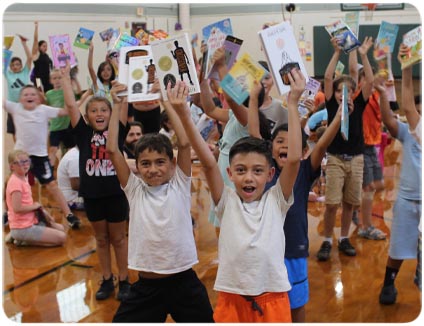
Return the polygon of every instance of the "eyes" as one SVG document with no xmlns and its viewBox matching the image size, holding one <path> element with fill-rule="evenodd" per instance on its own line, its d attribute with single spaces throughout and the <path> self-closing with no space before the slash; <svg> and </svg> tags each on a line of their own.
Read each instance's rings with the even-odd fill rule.
<svg viewBox="0 0 424 326">
<path fill-rule="evenodd" d="M 239 166 L 235 168 L 235 170 L 236 174 L 241 175 L 247 173 L 248 168 L 241 166 Z M 265 169 L 262 167 L 254 167 L 252 170 L 255 175 L 260 175 L 264 173 Z"/>
<path fill-rule="evenodd" d="M 151 166 L 153 164 L 157 166 L 157 167 L 161 167 L 165 165 L 167 161 L 168 160 L 162 159 L 160 159 L 153 162 L 152 161 L 144 160 L 140 161 L 139 165 L 143 168 L 147 168 Z"/>
</svg>

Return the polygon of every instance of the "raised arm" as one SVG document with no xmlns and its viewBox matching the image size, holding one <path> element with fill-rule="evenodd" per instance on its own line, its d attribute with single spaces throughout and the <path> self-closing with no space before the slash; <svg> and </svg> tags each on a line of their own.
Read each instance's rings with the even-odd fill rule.
<svg viewBox="0 0 424 326">
<path fill-rule="evenodd" d="M 204 79 L 200 84 L 200 91 L 201 89 L 200 96 L 201 105 L 206 115 L 207 115 L 213 119 L 223 122 L 228 122 L 229 118 L 228 109 L 224 109 L 222 108 L 216 107 L 214 102 L 212 98 L 212 94 L 207 79 Z"/>
<path fill-rule="evenodd" d="M 250 93 L 249 103 L 248 116 L 248 129 L 250 136 L 262 139 L 260 132 L 259 110 L 258 103 L 258 94 L 260 93 L 262 86 L 259 82 L 255 81 L 254 80 L 254 84 Z"/>
<path fill-rule="evenodd" d="M 412 65 L 403 69 L 402 72 L 401 96 L 402 102 L 402 109 L 404 110 L 409 126 L 409 130 L 415 130 L 420 117 L 415 105 L 414 97 L 414 93 L 412 73 Z M 398 57 L 399 62 L 401 61 L 401 57 L 405 55 L 407 56 L 410 50 L 405 44 L 401 44 L 399 48 Z"/>
<path fill-rule="evenodd" d="M 288 74 L 290 83 L 290 92 L 288 96 L 288 146 L 287 161 L 279 177 L 281 188 L 285 198 L 288 199 L 292 193 L 293 188 L 298 172 L 302 155 L 302 138 L 300 122 L 298 111 L 298 106 L 299 100 L 306 86 L 306 81 L 301 71 L 296 69 L 292 69 L 290 74 Z"/>
<path fill-rule="evenodd" d="M 94 87 L 93 91 L 97 91 L 98 89 L 97 81 L 97 77 L 96 73 L 94 69 L 93 62 L 94 50 L 94 46 L 93 42 L 90 42 L 89 48 L 88 59 L 88 68 L 90 77 L 92 81 L 93 87 Z"/>
<path fill-rule="evenodd" d="M 70 65 L 68 60 L 66 66 L 66 67 L 61 69 L 62 79 L 61 77 L 62 86 L 64 97 L 65 109 L 67 109 L 72 127 L 76 126 L 81 116 L 81 114 L 77 103 L 75 97 L 73 90 L 72 85 L 70 74 Z"/>
<path fill-rule="evenodd" d="M 392 110 L 390 109 L 390 105 L 387 97 L 386 90 L 384 86 L 384 78 L 378 77 L 374 84 L 375 89 L 379 92 L 380 96 L 380 108 L 382 116 L 382 121 L 389 131 L 392 137 L 396 137 L 398 133 L 398 125 L 397 120 L 393 114 Z"/>
<path fill-rule="evenodd" d="M 178 150 L 177 163 L 180 168 L 186 176 L 191 176 L 191 149 L 189 141 L 182 124 L 175 110 L 182 111 L 187 109 L 187 105 L 188 87 L 185 87 L 185 84 L 181 85 L 179 89 L 171 89 L 171 84 L 169 83 L 167 87 L 168 101 L 163 102 L 165 109 L 166 110 L 172 126 L 174 129 L 178 140 L 177 144 Z"/>
<path fill-rule="evenodd" d="M 206 179 L 211 192 L 211 196 L 214 203 L 218 204 L 224 188 L 224 183 L 214 156 L 200 134 L 191 118 L 190 110 L 183 106 L 176 106 L 174 108 L 178 115 L 190 142 L 198 157 L 202 164 L 203 169 L 205 173 Z M 187 86 L 179 80 L 173 89 L 177 92 L 187 93 Z M 172 96 L 169 87 L 168 89 L 168 98 Z"/>
<path fill-rule="evenodd" d="M 119 140 L 119 123 L 121 112 L 121 108 L 126 99 L 117 96 L 116 93 L 126 90 L 126 86 L 113 81 L 112 84 L 111 93 L 113 101 L 113 105 L 112 114 L 109 122 L 108 131 L 108 138 L 106 144 L 106 149 L 109 155 L 118 177 L 120 184 L 123 188 L 127 185 L 130 173 L 130 169 L 121 151 L 120 151 L 118 142 Z"/>
<path fill-rule="evenodd" d="M 358 66 L 357 49 L 353 49 L 349 54 L 348 64 L 349 74 L 354 80 L 356 84 L 357 86 L 358 84 L 358 79 L 359 81 L 358 74 Z"/>
<path fill-rule="evenodd" d="M 324 78 L 324 92 L 326 100 L 328 100 L 332 97 L 333 93 L 333 81 L 335 69 L 340 56 L 341 49 L 337 42 L 339 42 L 337 38 L 336 37 L 332 37 L 330 41 L 331 41 L 334 51 L 333 55 L 325 71 Z"/>
<path fill-rule="evenodd" d="M 38 59 L 40 54 L 38 44 L 38 21 L 35 21 L 34 24 L 34 33 L 32 51 L 32 60 L 35 61 Z"/>
<path fill-rule="evenodd" d="M 32 57 L 31 52 L 27 44 L 28 39 L 25 37 L 21 35 L 18 35 L 20 39 L 25 52 L 26 57 L 26 61 L 25 65 L 29 68 L 27 69 L 31 69 L 32 61 L 33 60 Z"/>
<path fill-rule="evenodd" d="M 371 96 L 374 82 L 374 76 L 367 54 L 369 50 L 373 45 L 373 41 L 372 37 L 367 36 L 364 40 L 360 47 L 358 48 L 358 52 L 360 56 L 364 71 L 365 78 L 363 83 L 361 86 L 363 97 L 365 101 Z"/>
</svg>

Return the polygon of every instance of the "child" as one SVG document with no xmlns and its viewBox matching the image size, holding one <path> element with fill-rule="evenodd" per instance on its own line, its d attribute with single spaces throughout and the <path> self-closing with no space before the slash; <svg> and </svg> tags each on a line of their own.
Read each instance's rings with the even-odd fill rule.
<svg viewBox="0 0 424 326">
<path fill-rule="evenodd" d="M 162 111 L 161 114 L 160 120 L 161 128 L 159 132 L 159 133 L 163 134 L 170 139 L 173 148 L 176 148 L 177 144 L 177 140 L 176 135 L 171 122 L 168 115 L 167 111 Z"/>
<path fill-rule="evenodd" d="M 32 196 L 31 187 L 28 182 L 27 177 L 31 164 L 31 160 L 26 152 L 19 150 L 15 150 L 9 153 L 8 158 L 9 166 L 12 173 L 7 183 L 6 196 L 7 207 L 9 208 L 8 215 L 10 231 L 10 237 L 14 239 L 16 244 L 24 242 L 28 245 L 49 246 L 59 246 L 64 244 L 66 240 L 66 234 L 63 225 L 56 223 L 54 219 L 48 212 L 44 210 L 39 202 L 34 202 Z M 39 214 L 44 214 L 45 218 L 45 222 L 40 222 L 37 218 L 36 211 Z"/>
<path fill-rule="evenodd" d="M 92 83 L 94 96 L 98 96 L 105 97 L 112 103 L 112 99 L 110 93 L 111 88 L 112 86 L 111 82 L 115 79 L 116 73 L 115 75 L 115 70 L 112 65 L 109 61 L 105 61 L 101 63 L 98 67 L 97 74 L 95 72 L 93 66 L 93 59 L 94 45 L 92 41 L 89 46 L 88 67 L 90 76 Z"/>
<path fill-rule="evenodd" d="M 26 56 L 26 62 L 24 66 L 22 64 L 22 60 L 17 57 L 12 57 L 9 64 L 9 69 L 4 69 L 4 74 L 7 84 L 8 89 L 7 96 L 8 100 L 17 103 L 19 102 L 19 96 L 21 88 L 26 85 L 30 83 L 30 71 L 32 63 L 32 59 L 31 54 L 27 45 L 27 39 L 21 36 L 19 36 L 25 52 Z M 16 140 L 15 131 L 15 127 L 12 116 L 9 112 L 7 115 L 7 128 L 6 132 L 12 134 L 14 142 Z"/>
<path fill-rule="evenodd" d="M 108 127 L 111 114 L 111 104 L 105 97 L 93 97 L 86 103 L 85 112 L 86 123 L 77 106 L 72 88 L 69 63 L 67 63 L 62 76 L 65 104 L 69 109 L 69 113 L 75 139 L 80 152 L 79 164 L 80 172 L 80 196 L 84 198 L 84 205 L 87 216 L 95 233 L 97 252 L 103 277 L 100 288 L 96 293 L 96 300 L 106 300 L 114 291 L 114 279 L 111 266 L 111 245 L 113 246 L 119 273 L 119 291 L 116 299 L 121 300 L 126 298 L 129 292 L 127 261 L 126 219 L 128 214 L 128 203 L 118 181 L 115 170 L 106 151 L 106 145 L 108 137 Z M 126 109 L 121 116 L 121 121 L 126 125 L 127 113 Z M 119 137 L 122 145 L 125 135 L 123 129 Z"/>
<path fill-rule="evenodd" d="M 68 115 L 56 118 L 55 118 L 50 121 L 49 128 L 50 133 L 49 138 L 50 142 L 49 153 L 50 164 L 54 167 L 56 162 L 56 155 L 60 144 L 62 143 L 63 147 L 62 156 L 65 154 L 66 150 L 75 146 L 75 142 L 71 133 L 70 126 L 70 119 Z M 46 92 L 46 104 L 58 108 L 64 108 L 64 100 L 61 79 L 61 73 L 59 69 L 53 69 L 50 74 L 50 82 L 54 88 Z"/>
<path fill-rule="evenodd" d="M 402 142 L 403 150 L 399 188 L 397 198 L 393 210 L 393 219 L 391 229 L 390 245 L 383 286 L 379 296 L 379 303 L 388 305 L 396 303 L 397 291 L 394 283 L 404 260 L 417 258 L 417 242 L 420 246 L 419 238 L 421 231 L 420 227 L 421 217 L 421 202 L 422 198 L 421 189 L 421 167 L 422 151 L 421 144 L 413 134 L 421 122 L 421 103 L 414 103 L 412 76 L 412 66 L 402 69 L 402 107 L 405 111 L 408 123 L 404 123 L 395 118 L 391 110 L 383 84 L 376 85 L 376 89 L 380 92 L 380 105 L 383 122 L 392 136 Z M 403 55 L 408 55 L 409 48 L 401 43 L 398 57 L 399 61 Z M 415 283 L 421 288 L 420 261 L 419 260 Z M 421 131 L 417 136 L 421 138 Z"/>
<path fill-rule="evenodd" d="M 284 232 L 286 239 L 285 257 L 284 260 L 287 270 L 288 276 L 292 289 L 288 292 L 290 303 L 292 322 L 305 322 L 305 305 L 309 299 L 309 291 L 307 257 L 309 256 L 308 223 L 308 215 L 307 213 L 309 192 L 313 183 L 321 175 L 321 163 L 326 153 L 326 149 L 337 133 L 340 127 L 341 109 L 339 108 L 336 117 L 314 147 L 310 155 L 306 158 L 301 160 L 299 171 L 293 188 L 294 202 L 287 212 L 286 218 L 284 224 Z M 287 144 L 288 134 L 288 126 L 286 123 L 276 127 L 272 135 L 272 151 L 273 161 L 276 172 L 271 182 L 267 184 L 265 191 L 276 183 L 286 163 L 288 148 Z M 261 138 L 258 126 L 258 106 L 249 104 L 249 132 L 251 136 Z M 306 141 L 306 134 L 302 131 L 302 150 L 303 158 L 308 152 L 308 147 Z M 250 95 L 251 100 L 256 98 L 260 88 L 258 83 L 255 83 Z"/>
<path fill-rule="evenodd" d="M 219 262 L 217 276 L 214 288 L 219 293 L 214 314 L 214 322 L 291 322 L 289 299 L 287 292 L 290 286 L 284 261 L 285 239 L 283 228 L 286 213 L 293 202 L 293 188 L 299 168 L 301 156 L 301 130 L 297 108 L 299 99 L 305 87 L 306 82 L 301 72 L 293 69 L 289 75 L 291 87 L 288 103 L 288 121 L 289 125 L 287 162 L 275 186 L 264 193 L 265 184 L 272 180 L 275 171 L 272 166 L 272 156 L 266 141 L 251 137 L 246 137 L 236 141 L 230 150 L 228 173 L 229 177 L 234 184 L 235 189 L 225 186 L 218 165 L 208 147 L 201 137 L 191 119 L 189 110 L 182 107 L 176 108 L 189 139 L 201 162 L 221 226 L 219 240 Z M 176 88 L 186 87 L 183 92 L 187 92 L 186 86 L 177 84 Z"/>
<path fill-rule="evenodd" d="M 48 123 L 50 119 L 67 115 L 69 111 L 40 104 L 40 94 L 37 88 L 32 85 L 27 85 L 22 88 L 20 95 L 19 103 L 15 103 L 8 101 L 4 101 L 3 106 L 6 111 L 12 114 L 16 128 L 16 140 L 15 149 L 20 149 L 26 151 L 30 156 L 32 164 L 30 169 L 31 173 L 35 176 L 41 185 L 45 185 L 47 190 L 59 205 L 66 217 L 70 227 L 74 229 L 79 228 L 81 222 L 77 217 L 73 215 L 66 201 L 55 180 L 53 170 L 49 160 L 47 150 L 48 128 Z"/>
<path fill-rule="evenodd" d="M 34 37 L 32 51 L 32 59 L 34 63 L 34 77 L 32 80 L 33 84 L 36 85 L 36 78 L 40 78 L 41 83 L 43 91 L 46 92 L 54 87 L 50 84 L 50 72 L 53 67 L 53 63 L 51 59 L 47 53 L 48 46 L 46 41 L 42 40 L 39 41 L 38 34 L 38 21 L 34 21 Z"/>
<path fill-rule="evenodd" d="M 112 90 L 114 105 L 110 126 L 110 137 L 107 144 L 107 150 L 115 167 L 119 181 L 130 203 L 129 236 L 129 268 L 139 271 L 139 280 L 132 285 L 128 299 L 122 302 L 112 322 L 165 322 L 168 312 L 176 322 L 213 322 L 212 311 L 206 289 L 191 267 L 198 262 L 190 212 L 191 202 L 191 169 L 190 146 L 187 138 L 170 104 L 176 108 L 185 106 L 188 93 L 178 92 L 178 86 L 171 91 L 169 83 L 167 90 L 169 101 L 164 103 L 171 121 L 175 126 L 178 139 L 178 156 L 176 160 L 173 156 L 172 146 L 167 136 L 160 134 L 145 134 L 138 142 L 135 149 L 136 165 L 141 178 L 136 177 L 129 168 L 118 146 L 118 131 L 118 117 L 122 98 L 118 98 Z"/>
<path fill-rule="evenodd" d="M 347 142 L 343 137 L 340 131 L 328 147 L 328 157 L 326 169 L 326 187 L 325 200 L 326 208 L 324 216 L 324 240 L 317 254 L 318 261 L 327 261 L 330 257 L 333 239 L 333 230 L 338 207 L 342 204 L 341 230 L 338 245 L 339 251 L 348 256 L 356 256 L 356 251 L 349 240 L 349 230 L 352 220 L 353 208 L 360 205 L 363 174 L 363 153 L 364 143 L 362 125 L 362 114 L 372 90 L 373 82 L 373 73 L 366 54 L 373 44 L 371 37 L 367 37 L 358 49 L 364 67 L 365 77 L 364 83 L 358 96 L 354 100 L 352 95 L 356 88 L 355 82 L 351 76 L 343 75 L 333 80 L 335 70 L 341 51 L 337 38 L 333 37 L 331 41 L 334 49 L 334 53 L 325 71 L 324 88 L 329 124 L 334 118 L 342 100 L 343 88 L 344 83 L 348 90 L 348 104 L 353 107 L 353 111 L 349 114 L 349 133 Z"/>
</svg>

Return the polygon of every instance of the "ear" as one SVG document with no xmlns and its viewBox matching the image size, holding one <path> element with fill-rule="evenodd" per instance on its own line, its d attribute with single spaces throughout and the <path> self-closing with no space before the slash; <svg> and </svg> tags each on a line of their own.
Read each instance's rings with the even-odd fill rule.
<svg viewBox="0 0 424 326">
<path fill-rule="evenodd" d="M 273 178 L 275 174 L 275 167 L 272 167 L 269 169 L 267 181 L 268 182 L 272 181 Z"/>
<path fill-rule="evenodd" d="M 175 155 L 171 161 L 171 164 L 175 167 L 177 164 L 177 157 L 176 159 Z"/>
<path fill-rule="evenodd" d="M 226 169 L 227 171 L 228 176 L 231 181 L 233 181 L 232 174 L 232 172 L 229 165 Z"/>
<path fill-rule="evenodd" d="M 88 115 L 85 113 L 84 112 L 84 117 L 85 121 L 90 121 L 88 119 Z"/>
</svg>

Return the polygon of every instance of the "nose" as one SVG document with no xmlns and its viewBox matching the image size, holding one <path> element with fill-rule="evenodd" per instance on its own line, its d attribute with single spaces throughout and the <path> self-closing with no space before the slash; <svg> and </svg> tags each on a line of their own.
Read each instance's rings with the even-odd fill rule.
<svg viewBox="0 0 424 326">
<path fill-rule="evenodd" d="M 247 171 L 247 172 L 244 177 L 244 181 L 246 182 L 250 182 L 249 183 L 253 180 L 253 172 L 251 171 Z"/>
</svg>

